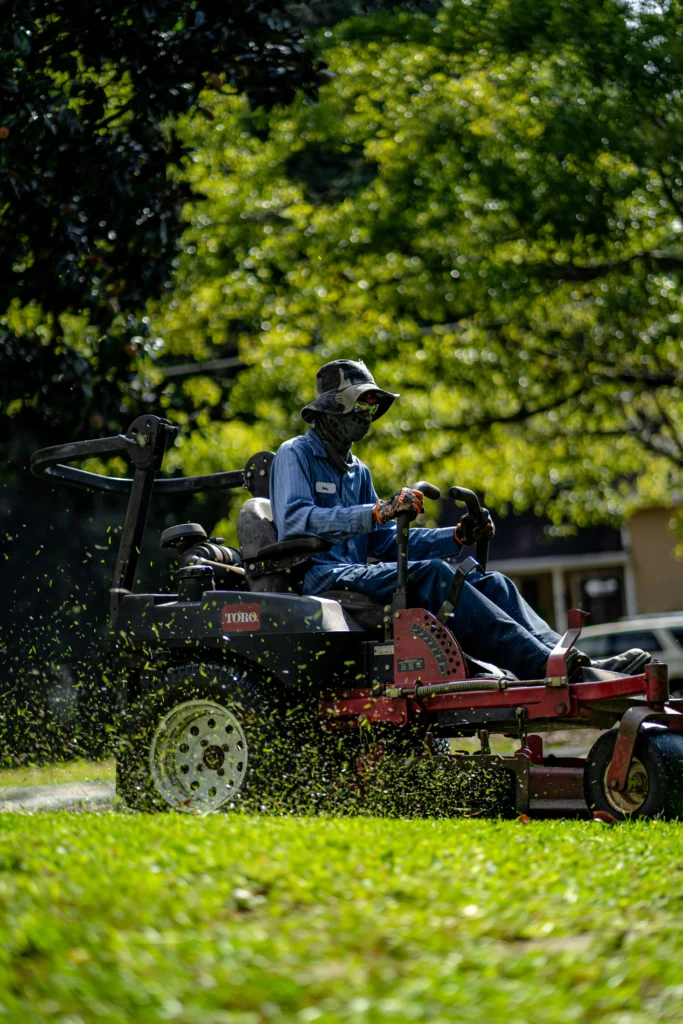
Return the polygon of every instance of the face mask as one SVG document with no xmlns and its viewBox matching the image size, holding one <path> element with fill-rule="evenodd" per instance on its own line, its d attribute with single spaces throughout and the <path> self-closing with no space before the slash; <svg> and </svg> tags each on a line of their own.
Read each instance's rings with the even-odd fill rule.
<svg viewBox="0 0 683 1024">
<path fill-rule="evenodd" d="M 344 415 L 330 414 L 322 414 L 316 418 L 315 429 L 324 442 L 330 456 L 337 466 L 341 462 L 346 470 L 351 464 L 351 457 L 350 448 L 352 444 L 362 439 L 370 429 L 371 423 L 360 415 L 353 413 Z M 336 454 L 337 458 L 333 456 L 332 451 Z"/>
<path fill-rule="evenodd" d="M 316 418 L 316 429 L 322 438 L 330 442 L 340 454 L 345 454 L 353 443 L 362 439 L 367 433 L 371 425 L 369 421 L 354 413 L 344 415 L 330 414 L 323 414 Z"/>
<path fill-rule="evenodd" d="M 369 432 L 372 420 L 366 419 L 365 415 L 360 415 L 354 412 L 341 418 L 347 422 L 345 426 L 346 433 L 349 438 L 350 444 L 360 440 Z"/>
</svg>

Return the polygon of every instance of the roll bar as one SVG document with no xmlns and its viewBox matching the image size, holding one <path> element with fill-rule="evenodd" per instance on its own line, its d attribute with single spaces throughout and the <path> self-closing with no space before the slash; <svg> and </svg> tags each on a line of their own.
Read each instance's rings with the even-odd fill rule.
<svg viewBox="0 0 683 1024">
<path fill-rule="evenodd" d="M 149 442 L 144 439 L 150 436 L 141 432 L 139 427 L 133 435 L 134 423 L 125 435 L 64 444 L 43 449 L 31 455 L 31 471 L 39 477 L 111 493 L 130 494 L 135 478 L 117 477 L 94 473 L 70 466 L 65 463 L 104 455 L 123 454 L 130 457 L 136 446 L 144 448 Z M 245 486 L 245 470 L 237 470 L 197 476 L 155 479 L 152 490 L 154 494 L 186 494 L 218 488 L 235 488 Z M 178 428 L 163 420 L 152 416 L 139 418 L 146 426 L 149 421 L 158 420 L 166 432 L 166 448 L 178 432 Z"/>
<path fill-rule="evenodd" d="M 128 501 L 112 583 L 110 608 L 112 629 L 116 628 L 118 612 L 122 597 L 133 589 L 139 553 L 152 494 L 188 494 L 211 489 L 247 487 L 254 496 L 267 496 L 271 453 L 260 453 L 249 460 L 246 469 L 197 476 L 157 479 L 165 451 L 177 434 L 178 428 L 165 419 L 152 415 L 144 415 L 136 418 L 125 433 L 110 437 L 58 445 L 35 452 L 31 458 L 31 470 L 36 476 L 105 492 L 127 494 Z M 124 454 L 133 466 L 133 476 L 122 478 L 88 472 L 67 464 L 84 458 Z"/>
</svg>

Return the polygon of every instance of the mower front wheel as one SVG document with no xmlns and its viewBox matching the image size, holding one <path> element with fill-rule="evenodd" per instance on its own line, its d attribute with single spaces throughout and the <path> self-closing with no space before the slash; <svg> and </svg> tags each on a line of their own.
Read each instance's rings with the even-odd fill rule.
<svg viewBox="0 0 683 1024">
<path fill-rule="evenodd" d="M 606 811 L 618 820 L 660 817 L 666 819 L 683 819 L 683 737 L 660 728 L 646 728 L 641 731 L 637 740 L 625 790 L 618 793 L 607 786 L 607 777 L 618 733 L 616 728 L 600 735 L 588 755 L 584 776 L 585 799 L 589 810 Z"/>
</svg>

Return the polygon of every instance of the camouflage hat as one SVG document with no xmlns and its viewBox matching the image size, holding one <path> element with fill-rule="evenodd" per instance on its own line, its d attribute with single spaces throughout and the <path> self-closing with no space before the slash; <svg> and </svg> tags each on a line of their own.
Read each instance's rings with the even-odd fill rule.
<svg viewBox="0 0 683 1024">
<path fill-rule="evenodd" d="M 305 422 L 313 423 L 317 414 L 328 413 L 343 415 L 351 412 L 359 398 L 366 392 L 373 391 L 377 393 L 379 409 L 374 418 L 376 420 L 386 413 L 395 399 L 400 396 L 378 388 L 373 377 L 363 362 L 341 359 L 325 364 L 316 374 L 316 399 L 302 410 L 301 415 Z"/>
</svg>

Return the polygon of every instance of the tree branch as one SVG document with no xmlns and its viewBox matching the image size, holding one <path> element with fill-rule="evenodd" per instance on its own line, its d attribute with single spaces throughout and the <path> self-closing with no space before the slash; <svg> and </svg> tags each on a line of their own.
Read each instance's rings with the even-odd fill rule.
<svg viewBox="0 0 683 1024">
<path fill-rule="evenodd" d="M 666 458 L 679 468 L 683 467 L 683 453 L 677 452 L 677 445 L 660 432 L 664 421 L 657 422 L 635 409 L 626 412 L 626 417 L 629 428 L 628 432 L 649 451 Z"/>
<path fill-rule="evenodd" d="M 667 409 L 663 405 L 658 394 L 655 392 L 652 397 L 662 420 L 670 432 L 671 438 L 679 453 L 683 456 L 683 441 L 681 436 Z"/>
<path fill-rule="evenodd" d="M 669 372 L 636 371 L 627 367 L 622 369 L 616 359 L 608 362 L 604 356 L 597 357 L 590 355 L 586 356 L 587 336 L 583 333 L 568 336 L 559 329 L 536 329 L 528 322 L 516 326 L 532 335 L 524 343 L 536 354 L 552 360 L 557 360 L 557 352 L 540 346 L 538 336 L 541 331 L 543 336 L 560 340 L 565 348 L 570 341 L 575 342 L 587 362 L 598 368 L 590 371 L 590 376 L 602 376 L 612 381 L 620 381 L 624 383 L 636 383 L 652 385 L 656 387 L 672 387 L 683 386 L 683 372 L 673 369 Z M 495 324 L 483 325 L 484 330 L 499 331 L 507 324 Z M 659 365 L 663 365 L 660 360 Z"/>
<path fill-rule="evenodd" d="M 644 372 L 639 374 L 634 371 L 622 370 L 612 373 L 608 372 L 604 368 L 602 374 L 606 379 L 628 383 L 636 383 L 653 385 L 656 387 L 674 387 L 683 384 L 683 373 L 677 374 L 660 374 Z"/>
<path fill-rule="evenodd" d="M 583 390 L 583 385 L 578 385 L 570 394 L 557 397 L 545 405 L 530 409 L 523 401 L 516 412 L 509 414 L 494 415 L 470 423 L 464 422 L 451 425 L 441 424 L 435 429 L 450 431 L 461 431 L 465 428 L 469 431 L 476 429 L 485 429 L 497 424 L 510 424 L 523 422 L 533 417 L 556 409 L 569 402 L 580 394 Z"/>
</svg>

